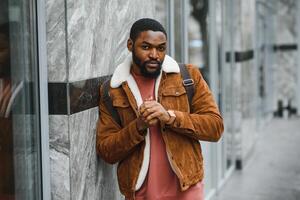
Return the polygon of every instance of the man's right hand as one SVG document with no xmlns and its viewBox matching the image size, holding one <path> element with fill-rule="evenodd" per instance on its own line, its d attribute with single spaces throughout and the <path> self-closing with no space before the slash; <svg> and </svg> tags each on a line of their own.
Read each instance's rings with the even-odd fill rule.
<svg viewBox="0 0 300 200">
<path fill-rule="evenodd" d="M 146 129 L 152 126 L 154 126 L 159 123 L 159 120 L 156 118 L 151 120 L 147 122 L 145 118 L 141 116 L 139 116 L 137 120 L 137 127 L 139 131 L 145 130 Z"/>
<path fill-rule="evenodd" d="M 137 127 L 139 131 L 145 130 L 146 129 L 152 126 L 154 126 L 158 124 L 159 123 L 159 119 L 157 118 L 152 118 L 151 120 L 147 120 L 147 116 L 152 113 L 148 113 L 148 115 L 145 115 L 144 112 L 145 111 L 144 108 L 144 103 L 140 106 L 139 111 L 139 116 L 137 120 Z"/>
</svg>

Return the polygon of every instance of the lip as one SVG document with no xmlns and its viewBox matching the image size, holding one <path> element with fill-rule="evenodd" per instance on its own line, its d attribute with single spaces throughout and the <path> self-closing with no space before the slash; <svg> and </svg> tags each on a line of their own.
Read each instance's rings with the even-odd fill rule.
<svg viewBox="0 0 300 200">
<path fill-rule="evenodd" d="M 155 69 L 159 67 L 159 62 L 155 61 L 148 61 L 146 64 L 147 67 L 150 68 L 154 69 L 155 67 Z"/>
<path fill-rule="evenodd" d="M 148 62 L 147 67 L 152 68 L 158 68 L 159 66 L 159 64 L 157 63 L 149 63 Z"/>
</svg>

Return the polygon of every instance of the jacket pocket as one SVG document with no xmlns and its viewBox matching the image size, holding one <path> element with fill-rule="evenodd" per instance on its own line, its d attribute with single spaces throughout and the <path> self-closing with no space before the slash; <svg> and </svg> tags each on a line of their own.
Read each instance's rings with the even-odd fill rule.
<svg viewBox="0 0 300 200">
<path fill-rule="evenodd" d="M 130 106 L 129 101 L 125 98 L 117 98 L 112 101 L 114 102 L 112 102 L 114 107 L 116 107 L 125 108 Z"/>
<path fill-rule="evenodd" d="M 162 92 L 163 96 L 171 96 L 176 97 L 186 94 L 186 91 L 184 87 L 170 87 L 172 88 L 167 88 Z"/>
<path fill-rule="evenodd" d="M 182 86 L 178 86 L 180 87 L 170 87 L 163 90 L 165 91 L 162 91 L 162 97 L 161 102 L 165 109 L 177 110 L 179 111 L 188 112 L 189 110 L 189 106 L 188 99 L 187 97 L 185 88 Z"/>
<path fill-rule="evenodd" d="M 130 122 L 136 118 L 134 111 L 131 107 L 129 102 L 127 98 L 115 98 L 112 103 L 113 105 L 116 109 L 119 115 L 121 121 L 122 127 L 123 127 Z"/>
</svg>

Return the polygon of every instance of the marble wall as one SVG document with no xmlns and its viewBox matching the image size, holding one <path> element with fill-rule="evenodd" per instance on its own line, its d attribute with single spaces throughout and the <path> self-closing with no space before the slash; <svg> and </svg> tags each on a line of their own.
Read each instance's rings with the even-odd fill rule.
<svg viewBox="0 0 300 200">
<path fill-rule="evenodd" d="M 48 68 L 48 82 L 63 82 L 67 81 L 67 66 L 66 59 L 67 61 L 66 52 L 66 21 L 65 0 L 46 0 L 46 22 L 47 46 L 48 62 L 47 60 Z"/>
<path fill-rule="evenodd" d="M 53 200 L 70 199 L 70 146 L 69 133 L 68 126 L 69 126 L 68 122 L 69 120 L 67 115 L 49 115 L 49 124 L 50 130 L 49 134 L 50 156 L 50 167 L 51 189 L 51 195 Z"/>
<path fill-rule="evenodd" d="M 118 200 L 123 198 L 119 191 L 116 178 L 116 166 L 104 163 L 96 154 L 95 143 L 95 131 L 98 114 L 98 108 L 94 107 L 87 109 L 72 111 L 73 100 L 70 96 L 70 85 L 76 85 L 103 77 L 112 73 L 117 65 L 128 55 L 126 43 L 132 23 L 140 17 L 155 17 L 155 5 L 153 1 L 139 0 L 114 1 L 104 0 L 81 1 L 77 0 L 46 0 L 47 18 L 48 83 L 55 89 L 57 83 L 65 84 L 66 91 L 58 94 L 66 93 L 66 97 L 60 95 L 52 94 L 51 103 L 59 98 L 67 98 L 64 106 L 68 108 L 59 114 L 54 112 L 49 116 L 50 136 L 51 194 L 53 200 L 107 200 Z"/>
<path fill-rule="evenodd" d="M 110 74 L 114 71 L 114 67 L 124 59 L 128 53 L 126 49 L 126 42 L 128 38 L 128 34 L 132 23 L 138 18 L 147 16 L 152 18 L 154 10 L 154 6 L 152 1 L 140 1 L 136 0 L 126 1 L 111 1 L 107 0 L 103 1 L 92 0 L 83 2 L 79 0 L 67 0 L 67 24 L 68 38 L 69 68 L 69 81 L 77 81 Z"/>
</svg>

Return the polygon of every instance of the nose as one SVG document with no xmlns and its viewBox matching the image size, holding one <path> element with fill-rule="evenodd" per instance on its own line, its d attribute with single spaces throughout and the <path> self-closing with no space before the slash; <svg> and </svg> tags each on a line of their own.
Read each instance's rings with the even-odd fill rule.
<svg viewBox="0 0 300 200">
<path fill-rule="evenodd" d="M 158 52 L 156 48 L 152 48 L 150 52 L 149 57 L 152 59 L 157 59 L 158 57 Z"/>
</svg>

